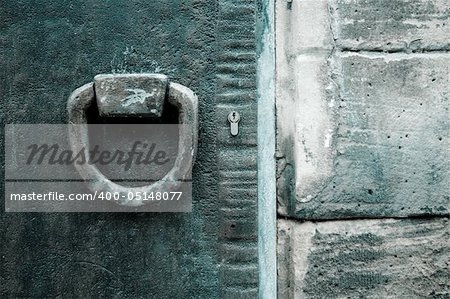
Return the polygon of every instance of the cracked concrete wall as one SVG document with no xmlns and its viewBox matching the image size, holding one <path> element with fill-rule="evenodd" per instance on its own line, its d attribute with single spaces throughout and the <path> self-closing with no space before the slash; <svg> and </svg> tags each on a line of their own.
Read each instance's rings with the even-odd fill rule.
<svg viewBox="0 0 450 299">
<path fill-rule="evenodd" d="M 449 102 L 450 86 L 450 2 L 442 0 L 295 0 L 290 3 L 278 1 L 276 5 L 277 113 L 277 187 L 278 213 L 279 221 L 278 236 L 279 292 L 280 298 L 391 297 L 449 297 L 450 285 L 441 275 L 449 275 L 448 219 L 450 204 Z M 325 243 L 312 243 L 306 247 L 312 235 L 322 235 L 329 225 L 336 226 L 333 238 L 344 241 L 353 225 L 358 225 L 361 234 L 376 234 L 384 243 L 388 237 L 373 227 L 394 220 L 399 233 L 389 235 L 389 242 L 402 255 L 412 250 L 418 253 L 417 260 L 405 258 L 401 269 L 386 267 L 382 262 L 391 252 L 375 247 L 370 240 L 361 241 L 354 249 L 375 250 L 384 256 L 375 258 L 376 263 L 368 256 L 357 257 L 358 267 L 348 267 L 349 273 L 341 274 L 338 270 L 345 266 L 341 261 L 323 262 L 340 253 L 320 249 Z M 417 272 L 416 263 L 422 260 L 424 249 L 440 255 L 440 263 Z M 433 230 L 435 222 L 444 223 L 440 226 L 445 242 L 425 248 L 427 242 L 433 244 L 433 235 L 421 232 Z M 364 274 L 379 272 L 388 277 L 372 284 L 374 278 Z M 412 277 L 428 280 L 430 284 L 404 283 Z M 363 286 L 353 281 L 350 277 L 372 281 Z M 408 237 L 402 235 L 403 227 L 408 227 Z M 322 275 L 317 276 L 313 264 L 321 271 Z M 410 241 L 419 235 L 422 242 Z M 388 220 L 363 220 L 382 217 Z M 336 279 L 343 280 L 333 286 Z"/>
</svg>

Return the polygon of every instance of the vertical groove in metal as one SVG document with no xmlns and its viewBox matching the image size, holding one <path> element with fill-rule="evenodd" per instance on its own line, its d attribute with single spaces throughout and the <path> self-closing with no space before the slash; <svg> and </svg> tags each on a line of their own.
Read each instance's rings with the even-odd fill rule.
<svg viewBox="0 0 450 299">
<path fill-rule="evenodd" d="M 257 122 L 257 98 L 256 94 L 257 86 L 255 29 L 256 25 L 256 4 L 254 0 L 219 0 L 219 17 L 217 28 L 217 41 L 218 45 L 217 66 L 216 113 L 219 129 L 217 136 L 217 150 L 219 174 L 219 265 L 219 276 L 221 292 L 221 298 L 256 298 L 258 291 L 258 268 L 257 191 L 257 142 L 256 138 Z M 241 116 L 238 136 L 231 136 L 227 116 L 232 109 L 238 111 Z"/>
</svg>

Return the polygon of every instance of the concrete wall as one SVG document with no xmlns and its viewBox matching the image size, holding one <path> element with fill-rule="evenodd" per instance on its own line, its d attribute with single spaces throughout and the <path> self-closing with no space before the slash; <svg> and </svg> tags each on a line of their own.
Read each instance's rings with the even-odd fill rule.
<svg viewBox="0 0 450 299">
<path fill-rule="evenodd" d="M 290 2 L 278 1 L 276 5 L 277 119 L 278 260 L 280 298 L 389 297 L 404 298 L 450 296 L 448 221 L 450 202 L 449 106 L 450 84 L 450 2 L 445 0 L 294 0 Z"/>
</svg>

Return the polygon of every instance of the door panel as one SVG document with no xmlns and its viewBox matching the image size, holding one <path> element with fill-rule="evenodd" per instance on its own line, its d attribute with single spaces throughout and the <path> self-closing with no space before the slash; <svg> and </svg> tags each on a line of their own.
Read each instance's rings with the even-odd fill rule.
<svg viewBox="0 0 450 299">
<path fill-rule="evenodd" d="M 3 208 L 0 218 L 0 293 L 1 297 L 53 297 L 182 298 L 213 298 L 233 296 L 256 296 L 257 289 L 256 182 L 256 51 L 254 39 L 255 7 L 253 1 L 181 1 L 93 1 L 6 1 L 0 3 L 0 91 L 3 123 L 67 123 L 66 102 L 72 91 L 102 73 L 163 73 L 171 80 L 191 88 L 199 98 L 199 140 L 197 157 L 193 170 L 193 213 L 5 213 Z M 227 114 L 235 109 L 241 114 L 240 135 L 230 136 Z"/>
</svg>

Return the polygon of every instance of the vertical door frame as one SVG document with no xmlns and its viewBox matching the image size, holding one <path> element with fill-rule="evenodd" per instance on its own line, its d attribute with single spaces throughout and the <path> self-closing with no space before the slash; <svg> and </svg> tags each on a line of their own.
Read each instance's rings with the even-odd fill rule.
<svg viewBox="0 0 450 299">
<path fill-rule="evenodd" d="M 276 144 L 275 76 L 276 72 L 275 49 L 275 0 L 256 0 L 258 6 L 256 29 L 257 51 L 258 122 L 258 132 L 257 136 L 258 140 L 258 245 L 259 267 L 259 289 L 258 298 L 277 298 L 277 282 L 276 249 L 277 236 L 276 217 L 276 160 L 275 156 Z"/>
</svg>

